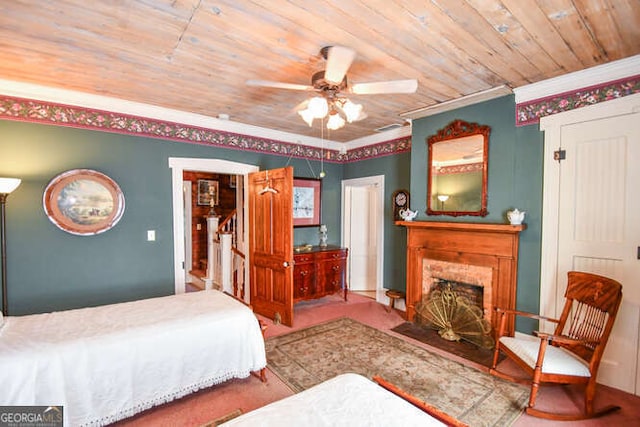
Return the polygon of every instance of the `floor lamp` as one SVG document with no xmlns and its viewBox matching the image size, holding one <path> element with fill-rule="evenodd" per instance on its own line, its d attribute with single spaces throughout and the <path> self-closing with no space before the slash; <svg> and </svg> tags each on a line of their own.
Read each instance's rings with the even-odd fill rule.
<svg viewBox="0 0 640 427">
<path fill-rule="evenodd" d="M 18 187 L 22 180 L 15 178 L 4 178 L 0 177 L 0 234 L 2 258 L 2 311 L 4 315 L 8 315 L 7 286 L 6 238 L 5 217 L 5 207 L 7 196 Z"/>
</svg>

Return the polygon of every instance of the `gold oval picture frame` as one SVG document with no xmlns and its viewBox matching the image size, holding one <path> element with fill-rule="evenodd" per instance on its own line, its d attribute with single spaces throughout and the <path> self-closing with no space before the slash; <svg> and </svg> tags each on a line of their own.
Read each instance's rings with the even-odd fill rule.
<svg viewBox="0 0 640 427">
<path fill-rule="evenodd" d="M 64 231 L 77 235 L 94 235 L 107 231 L 116 225 L 124 213 L 125 203 L 124 195 L 116 182 L 107 176 L 97 171 L 88 169 L 76 169 L 64 172 L 52 179 L 46 188 L 43 197 L 43 204 L 45 212 L 51 222 Z"/>
</svg>

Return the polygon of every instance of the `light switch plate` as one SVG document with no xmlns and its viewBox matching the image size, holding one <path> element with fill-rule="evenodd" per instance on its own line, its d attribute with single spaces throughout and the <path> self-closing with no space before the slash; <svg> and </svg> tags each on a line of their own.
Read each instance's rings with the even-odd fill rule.
<svg viewBox="0 0 640 427">
<path fill-rule="evenodd" d="M 147 230 L 147 240 L 150 241 L 155 241 L 156 239 L 156 235 L 155 230 Z"/>
</svg>

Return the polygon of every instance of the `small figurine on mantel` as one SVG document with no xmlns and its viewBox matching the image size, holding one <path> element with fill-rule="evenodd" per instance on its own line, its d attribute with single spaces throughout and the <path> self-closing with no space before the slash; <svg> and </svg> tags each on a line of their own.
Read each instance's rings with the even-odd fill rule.
<svg viewBox="0 0 640 427">
<path fill-rule="evenodd" d="M 327 247 L 327 227 L 325 224 L 321 224 L 319 230 L 320 237 L 319 246 L 322 247 Z"/>
</svg>

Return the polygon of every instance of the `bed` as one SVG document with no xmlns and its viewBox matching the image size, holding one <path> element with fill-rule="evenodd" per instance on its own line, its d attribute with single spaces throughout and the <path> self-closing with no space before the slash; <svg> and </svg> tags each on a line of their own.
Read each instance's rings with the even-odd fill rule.
<svg viewBox="0 0 640 427">
<path fill-rule="evenodd" d="M 309 427 L 336 427 L 371 426 L 394 427 L 464 426 L 464 424 L 423 402 L 404 393 L 382 379 L 373 377 L 378 384 L 359 374 L 348 373 L 340 375 L 301 392 L 242 415 L 220 425 L 226 427 L 276 427 L 294 425 Z"/>
<path fill-rule="evenodd" d="M 130 416 L 149 408 L 230 379 L 248 377 L 251 373 L 264 372 L 266 365 L 265 347 L 260 324 L 250 308 L 232 297 L 215 290 L 210 290 L 109 305 L 34 315 L 5 317 L 0 331 L 0 402 L 4 405 L 28 405 L 63 406 L 64 425 L 105 425 Z"/>
</svg>

